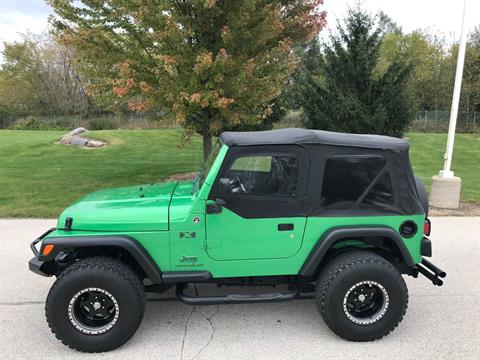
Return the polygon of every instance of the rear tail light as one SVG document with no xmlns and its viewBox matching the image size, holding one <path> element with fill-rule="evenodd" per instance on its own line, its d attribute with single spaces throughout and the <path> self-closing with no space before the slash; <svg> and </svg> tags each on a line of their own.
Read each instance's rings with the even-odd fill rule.
<svg viewBox="0 0 480 360">
<path fill-rule="evenodd" d="M 425 236 L 429 236 L 431 231 L 431 223 L 429 219 L 427 218 L 426 217 L 424 224 L 424 234 Z"/>
</svg>

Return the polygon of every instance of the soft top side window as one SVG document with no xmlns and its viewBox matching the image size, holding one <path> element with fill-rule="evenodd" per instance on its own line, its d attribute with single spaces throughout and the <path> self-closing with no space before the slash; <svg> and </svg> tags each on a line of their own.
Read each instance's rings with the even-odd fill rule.
<svg viewBox="0 0 480 360">
<path fill-rule="evenodd" d="M 223 175 L 230 179 L 232 191 L 233 194 L 281 196 L 294 197 L 296 194 L 299 171 L 299 161 L 295 156 L 288 154 L 260 154 L 262 155 L 253 154 L 251 155 L 243 155 L 234 160 L 232 164 Z"/>
<path fill-rule="evenodd" d="M 327 209 L 348 209 L 354 207 L 367 208 L 376 207 L 388 204 L 393 204 L 394 200 L 393 189 L 390 175 L 387 170 L 386 165 L 387 161 L 382 155 L 340 155 L 330 157 L 327 161 L 325 166 L 323 184 L 321 195 L 321 206 Z"/>
</svg>

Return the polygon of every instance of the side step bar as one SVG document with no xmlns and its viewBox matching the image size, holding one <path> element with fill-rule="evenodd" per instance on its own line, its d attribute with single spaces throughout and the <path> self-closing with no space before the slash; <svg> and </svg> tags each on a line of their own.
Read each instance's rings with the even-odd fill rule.
<svg viewBox="0 0 480 360">
<path fill-rule="evenodd" d="M 176 295 L 178 299 L 184 303 L 191 305 L 202 305 L 225 304 L 254 303 L 277 302 L 283 302 L 295 299 L 299 294 L 299 290 L 295 288 L 288 292 L 284 293 L 274 293 L 250 295 L 233 294 L 222 296 L 189 296 L 184 293 L 185 284 L 178 284 L 176 290 Z"/>
<path fill-rule="evenodd" d="M 416 268 L 418 271 L 420 273 L 430 280 L 433 284 L 434 285 L 439 286 L 443 286 L 443 281 L 439 278 L 445 278 L 446 276 L 446 272 L 442 270 L 432 263 L 426 259 L 422 257 L 422 262 L 416 265 Z"/>
</svg>

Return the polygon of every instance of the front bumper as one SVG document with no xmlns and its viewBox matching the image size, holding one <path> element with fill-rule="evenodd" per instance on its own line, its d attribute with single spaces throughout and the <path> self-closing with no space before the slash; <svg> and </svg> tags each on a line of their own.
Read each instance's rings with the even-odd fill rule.
<svg viewBox="0 0 480 360">
<path fill-rule="evenodd" d="M 43 270 L 45 266 L 45 262 L 43 261 L 38 260 L 38 258 L 37 257 L 33 257 L 29 262 L 28 264 L 29 266 L 29 270 L 39 275 L 48 277 L 51 276 L 51 275 L 47 273 Z"/>
<path fill-rule="evenodd" d="M 42 240 L 49 234 L 55 230 L 57 229 L 55 228 L 51 228 L 45 232 L 36 239 L 30 244 L 30 247 L 35 256 L 28 262 L 29 270 L 39 275 L 44 276 L 51 276 L 51 274 L 47 273 L 45 270 L 46 266 L 46 262 L 44 261 L 39 260 L 39 256 L 40 254 L 36 247 L 36 244 L 40 242 Z"/>
</svg>

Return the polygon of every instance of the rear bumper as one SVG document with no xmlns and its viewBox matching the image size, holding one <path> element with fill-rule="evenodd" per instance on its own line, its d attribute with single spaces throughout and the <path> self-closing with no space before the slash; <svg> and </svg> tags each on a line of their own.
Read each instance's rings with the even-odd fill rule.
<svg viewBox="0 0 480 360">
<path fill-rule="evenodd" d="M 421 255 L 424 256 L 431 257 L 432 255 L 432 245 L 430 239 L 426 237 L 423 237 L 421 245 Z"/>
<path fill-rule="evenodd" d="M 438 267 L 426 259 L 422 257 L 422 261 L 415 266 L 416 276 L 420 273 L 421 274 L 431 281 L 433 285 L 439 286 L 443 286 L 443 280 L 440 278 L 445 278 L 447 274 L 442 270 Z"/>
<path fill-rule="evenodd" d="M 442 270 L 438 267 L 423 257 L 422 257 L 422 261 L 415 266 L 414 271 L 415 271 L 414 276 L 416 277 L 420 273 L 432 282 L 432 284 L 438 286 L 443 286 L 443 280 L 441 279 L 446 277 L 446 272 Z M 431 257 L 432 255 L 432 243 L 428 237 L 424 236 L 421 243 L 421 256 Z"/>
</svg>

